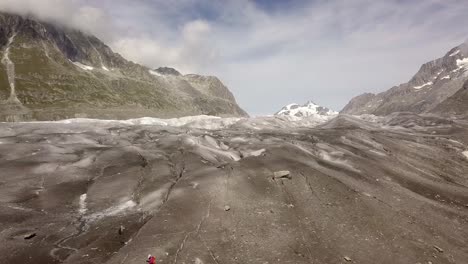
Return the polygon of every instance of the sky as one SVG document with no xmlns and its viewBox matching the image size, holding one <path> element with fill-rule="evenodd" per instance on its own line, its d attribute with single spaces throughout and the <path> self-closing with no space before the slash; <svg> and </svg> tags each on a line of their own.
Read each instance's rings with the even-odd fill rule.
<svg viewBox="0 0 468 264">
<path fill-rule="evenodd" d="M 273 114 L 288 103 L 304 103 L 310 100 L 338 111 L 353 97 L 365 92 L 377 93 L 409 80 L 423 63 L 442 56 L 451 49 L 466 40 L 468 36 L 468 1 L 464 0 L 244 0 L 0 0 L 0 10 L 24 14 L 33 14 L 41 19 L 66 25 L 96 35 L 114 50 L 128 59 L 152 68 L 163 66 L 173 67 L 185 74 L 194 73 L 218 76 L 234 94 L 240 106 L 253 115 Z"/>
</svg>

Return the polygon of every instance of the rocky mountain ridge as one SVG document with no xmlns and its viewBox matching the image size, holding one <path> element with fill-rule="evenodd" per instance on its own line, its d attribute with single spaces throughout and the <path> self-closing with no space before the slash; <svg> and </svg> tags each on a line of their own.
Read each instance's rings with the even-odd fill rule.
<svg viewBox="0 0 468 264">
<path fill-rule="evenodd" d="M 449 108 L 447 103 L 444 102 L 461 90 L 468 78 L 468 43 L 464 43 L 448 51 L 443 57 L 429 62 L 422 65 L 419 71 L 406 83 L 394 87 L 384 92 L 378 94 L 366 93 L 353 98 L 343 109 L 340 113 L 359 115 L 364 114 L 387 115 L 394 112 L 404 112 L 425 113 L 436 112 L 442 114 L 449 113 L 462 114 L 467 112 Z M 441 113 L 439 105 L 446 105 L 445 110 Z"/>
<path fill-rule="evenodd" d="M 202 114 L 225 116 L 244 116 L 248 115 L 237 104 L 233 95 L 218 78 L 193 74 L 183 75 L 174 69 L 166 67 L 153 70 L 125 59 L 97 38 L 76 30 L 38 21 L 33 18 L 4 13 L 0 12 L 0 55 L 2 59 L 0 66 L 0 120 L 14 121 L 25 120 L 50 120 L 79 117 L 118 119 L 134 118 L 146 116 L 169 117 Z"/>
</svg>

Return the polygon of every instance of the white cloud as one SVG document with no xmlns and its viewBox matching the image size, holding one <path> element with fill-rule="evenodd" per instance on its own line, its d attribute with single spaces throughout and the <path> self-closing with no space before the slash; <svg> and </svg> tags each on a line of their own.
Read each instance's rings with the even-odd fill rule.
<svg viewBox="0 0 468 264">
<path fill-rule="evenodd" d="M 203 39 L 206 35 L 206 34 L 210 33 L 211 29 L 210 25 L 205 21 L 200 20 L 196 20 L 190 22 L 185 25 L 182 31 L 183 38 L 188 42 L 191 43 L 197 44 L 203 41 Z"/>
<path fill-rule="evenodd" d="M 190 73 L 199 71 L 204 69 L 210 70 L 212 64 L 219 59 L 219 54 L 217 50 L 210 41 L 211 27 L 206 21 L 200 20 L 196 20 L 186 23 L 178 33 L 177 41 L 169 44 L 166 39 L 151 38 L 151 36 L 143 36 L 118 39 L 110 45 L 128 59 L 153 67 L 166 66 L 174 67 L 184 73 Z"/>
<path fill-rule="evenodd" d="M 77 0 L 0 0 L 0 10 L 25 16 L 33 15 L 41 20 L 53 23 L 58 23 L 64 26 L 75 28 L 77 28 L 85 32 L 98 35 L 101 37 L 109 37 L 111 33 L 108 30 L 111 24 L 111 20 L 102 9 L 87 5 L 83 1 Z"/>
</svg>

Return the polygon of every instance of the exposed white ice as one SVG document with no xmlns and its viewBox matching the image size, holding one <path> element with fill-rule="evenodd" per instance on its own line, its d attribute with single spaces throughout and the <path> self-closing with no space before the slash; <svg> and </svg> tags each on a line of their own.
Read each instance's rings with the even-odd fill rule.
<svg viewBox="0 0 468 264">
<path fill-rule="evenodd" d="M 107 216 L 111 216 L 116 215 L 122 212 L 132 208 L 136 206 L 136 204 L 134 201 L 130 200 L 113 207 L 109 208 L 103 212 L 103 215 Z"/>
<path fill-rule="evenodd" d="M 87 157 L 82 159 L 74 163 L 73 164 L 72 166 L 80 168 L 86 168 L 90 166 L 92 164 L 95 157 L 96 156 L 89 156 Z"/>
<path fill-rule="evenodd" d="M 384 153 L 376 150 L 369 150 L 369 152 L 376 154 L 380 156 L 388 156 Z"/>
<path fill-rule="evenodd" d="M 448 75 L 441 77 L 440 80 L 446 79 L 450 79 L 450 75 Z"/>
<path fill-rule="evenodd" d="M 157 125 L 178 127 L 185 126 L 194 128 L 207 129 L 221 129 L 229 126 L 235 123 L 241 119 L 239 118 L 224 118 L 213 116 L 201 115 L 199 116 L 190 116 L 178 118 L 166 119 L 153 118 L 147 117 L 136 119 L 131 119 L 123 122 L 128 122 L 135 125 Z"/>
<path fill-rule="evenodd" d="M 464 146 L 464 144 L 456 140 L 450 139 L 447 140 L 458 145 L 463 146 Z"/>
<path fill-rule="evenodd" d="M 58 169 L 59 165 L 55 163 L 50 162 L 48 163 L 42 163 L 33 169 L 32 172 L 36 174 L 47 174 L 52 173 Z"/>
<path fill-rule="evenodd" d="M 340 158 L 339 157 L 343 155 L 343 153 L 335 151 L 330 153 L 326 151 L 322 150 L 319 150 L 319 156 L 321 159 L 330 163 L 332 163 L 339 166 L 345 167 L 353 171 L 359 171 L 350 164 L 347 160 Z"/>
<path fill-rule="evenodd" d="M 235 137 L 231 139 L 231 142 L 237 142 L 242 143 L 247 142 L 247 139 L 240 137 Z"/>
<path fill-rule="evenodd" d="M 137 205 L 133 200 L 126 200 L 128 201 L 122 203 L 115 206 L 113 206 L 103 211 L 94 213 L 86 217 L 88 221 L 92 221 L 100 219 L 106 217 L 118 215 L 127 211 L 133 208 Z"/>
<path fill-rule="evenodd" d="M 50 123 L 73 124 L 79 123 L 88 124 L 101 124 L 105 125 L 110 124 L 116 124 L 132 126 L 137 125 L 168 126 L 171 127 L 181 127 L 198 129 L 215 130 L 223 129 L 232 127 L 255 130 L 270 129 L 309 127 L 314 127 L 332 119 L 336 116 L 311 116 L 302 118 L 291 116 L 268 116 L 249 118 L 228 117 L 224 118 L 215 116 L 200 115 L 198 116 L 188 116 L 179 118 L 165 119 L 147 117 L 125 120 L 107 120 L 80 118 L 69 119 L 57 121 L 43 121 L 39 122 L 35 121 L 27 122 L 25 123 Z"/>
<path fill-rule="evenodd" d="M 462 153 L 468 160 L 468 151 L 463 151 Z"/>
<path fill-rule="evenodd" d="M 220 142 L 219 147 L 223 150 L 228 150 L 229 149 L 229 145 L 228 147 L 224 142 Z"/>
<path fill-rule="evenodd" d="M 78 67 L 86 71 L 89 71 L 94 69 L 94 67 L 83 64 L 79 62 L 74 62 L 72 61 L 73 64 Z"/>
<path fill-rule="evenodd" d="M 460 50 L 457 50 L 453 52 L 449 55 L 451 57 L 456 55 L 460 53 Z"/>
<path fill-rule="evenodd" d="M 106 71 L 110 71 L 107 67 L 103 66 L 102 65 L 102 69 Z"/>
<path fill-rule="evenodd" d="M 264 149 L 258 149 L 260 150 L 252 151 L 243 156 L 247 157 L 252 156 L 257 157 L 263 154 L 266 150 Z"/>
<path fill-rule="evenodd" d="M 219 145 L 215 139 L 206 136 L 202 137 L 185 136 L 182 140 L 183 143 L 191 147 L 193 152 L 198 154 L 204 159 L 213 163 L 223 162 L 230 161 L 240 161 L 240 156 L 237 151 L 229 150 L 224 150 L 220 149 Z"/>
<path fill-rule="evenodd" d="M 85 214 L 87 210 L 86 200 L 87 196 L 86 192 L 85 194 L 80 195 L 79 202 L 79 213 L 81 214 Z"/>
<path fill-rule="evenodd" d="M 433 85 L 433 82 L 430 81 L 422 85 L 418 86 L 414 86 L 413 88 L 419 90 L 417 89 L 421 89 L 427 86 Z"/>
<path fill-rule="evenodd" d="M 462 59 L 458 59 L 457 58 L 456 63 L 459 68 L 467 68 L 468 66 L 468 58 L 464 58 Z"/>
<path fill-rule="evenodd" d="M 211 147 L 215 148 L 220 149 L 220 147 L 217 141 L 213 138 L 207 135 L 205 135 L 204 138 L 207 144 Z"/>
<path fill-rule="evenodd" d="M 32 209 L 28 208 L 26 208 L 18 206 L 12 205 L 7 205 L 7 207 L 12 209 L 24 211 L 32 211 Z"/>
<path fill-rule="evenodd" d="M 314 156 L 314 152 L 313 154 L 311 151 L 304 147 L 298 144 L 292 144 L 292 146 L 293 146 L 310 155 L 310 156 Z"/>
<path fill-rule="evenodd" d="M 146 117 L 134 119 L 124 120 L 103 120 L 82 118 L 68 119 L 55 122 L 58 123 L 71 124 L 76 123 L 118 123 L 128 125 L 152 125 L 165 126 L 180 127 L 185 126 L 193 128 L 208 129 L 221 129 L 232 125 L 242 118 L 223 118 L 214 116 L 200 115 L 198 116 L 188 116 L 179 118 L 165 119 L 156 118 L 150 117 Z"/>
<path fill-rule="evenodd" d="M 168 187 L 169 189 L 170 182 L 168 185 L 162 186 L 161 187 L 161 188 L 142 197 L 140 201 L 140 206 L 144 209 L 142 210 L 149 211 L 154 210 L 160 207 L 163 203 L 164 197 L 166 194 Z"/>
</svg>

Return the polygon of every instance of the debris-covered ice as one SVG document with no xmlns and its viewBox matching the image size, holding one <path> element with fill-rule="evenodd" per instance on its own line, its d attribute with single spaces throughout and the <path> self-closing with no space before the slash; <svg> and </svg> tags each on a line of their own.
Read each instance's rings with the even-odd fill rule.
<svg viewBox="0 0 468 264">
<path fill-rule="evenodd" d="M 192 263 L 198 258 L 203 263 L 269 263 L 286 262 L 302 264 L 338 262 L 348 255 L 351 262 L 368 263 L 415 263 L 425 261 L 429 249 L 441 263 L 462 263 L 468 256 L 465 248 L 468 189 L 468 121 L 427 115 L 400 113 L 384 117 L 367 115 L 359 116 L 340 115 L 320 125 L 306 126 L 314 122 L 272 117 L 261 117 L 234 119 L 203 116 L 174 119 L 95 120 L 77 119 L 55 122 L 0 123 L 0 184 L 0 253 L 5 263 L 17 263 L 30 256 L 41 263 L 80 263 L 84 262 L 138 263 L 150 253 L 156 255 L 161 263 Z M 25 242 L 26 234 L 37 234 Z M 398 251 L 391 250 L 392 245 L 399 245 Z"/>
</svg>

